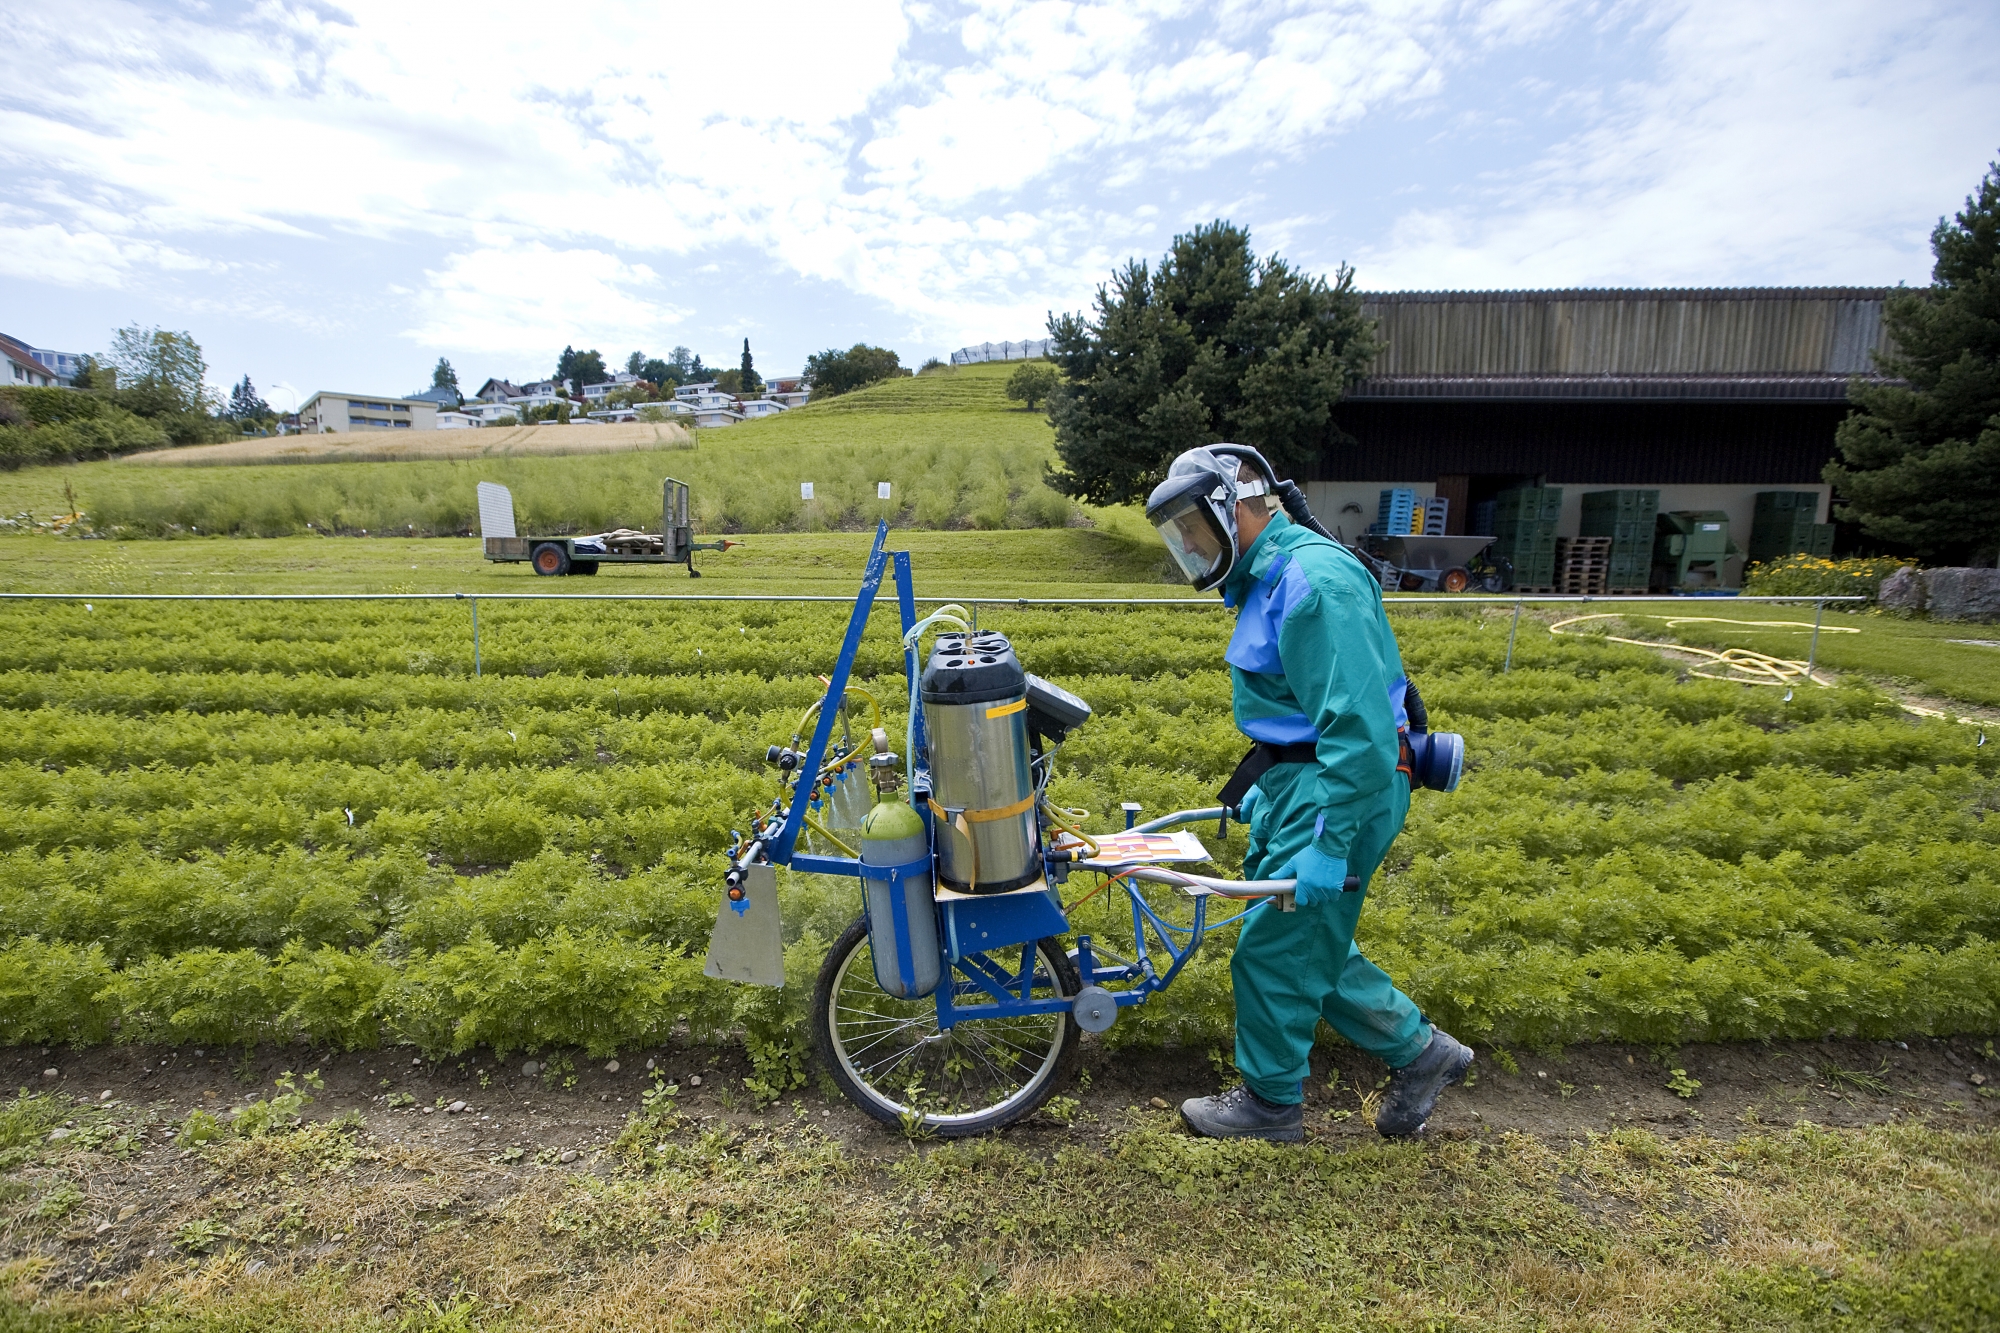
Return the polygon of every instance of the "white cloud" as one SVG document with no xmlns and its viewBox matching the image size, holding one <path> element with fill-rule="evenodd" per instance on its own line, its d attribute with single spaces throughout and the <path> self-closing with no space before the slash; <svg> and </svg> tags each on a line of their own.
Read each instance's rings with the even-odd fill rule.
<svg viewBox="0 0 2000 1333">
<path fill-rule="evenodd" d="M 1361 256 L 1370 285 L 1441 288 L 1766 283 L 1849 284 L 1920 280 L 1929 267 L 1924 209 L 1944 211 L 1977 180 L 1993 144 L 1952 130 L 2000 124 L 2000 86 L 1976 51 L 1992 49 L 1992 14 L 1938 2 L 1897 12 L 1893 26 L 1881 7 L 1856 0 L 1801 0 L 1745 6 L 1730 0 L 1693 0 L 1660 32 L 1658 77 L 1576 105 L 1574 127 L 1524 172 L 1463 191 L 1468 203 L 1406 212 L 1385 242 Z"/>
<path fill-rule="evenodd" d="M 136 270 L 219 273 L 226 269 L 226 264 L 157 242 L 84 230 L 73 231 L 53 222 L 23 226 L 0 226 L 0 273 L 64 286 L 117 288 L 125 286 Z"/>
<path fill-rule="evenodd" d="M 1993 125 L 1992 15 L 1970 4 L 1888 12 L 1850 0 L 1683 0 L 1671 9 L 1616 0 L 973 0 L 956 5 L 758 0 L 731 8 L 725 34 L 665 7 L 625 0 L 594 6 L 582 35 L 525 0 L 466 7 L 357 0 L 344 11 L 278 0 L 229 16 L 105 0 L 10 13 L 0 80 L 0 223 L 31 244 L 6 245 L 5 271 L 67 286 L 145 284 L 154 274 L 236 262 L 241 246 L 385 244 L 446 256 L 408 296 L 370 285 L 421 340 L 523 352 L 578 337 L 643 341 L 686 316 L 655 275 L 698 251 L 745 250 L 895 311 L 924 337 L 944 341 L 1032 333 L 1050 308 L 1074 308 L 1115 264 L 1205 213 L 1192 200 L 1226 201 L 1280 243 L 1360 258 L 1368 285 L 1727 281 L 1749 273 L 1850 280 L 1908 272 L 1911 202 L 1970 185 L 1961 126 Z M 1299 190 L 1342 136 L 1438 110 L 1455 128 L 1487 117 L 1479 103 L 1453 101 L 1462 80 L 1554 42 L 1580 66 L 1569 84 L 1511 77 L 1552 119 L 1513 127 L 1545 147 L 1529 166 L 1431 190 L 1387 232 L 1333 232 L 1324 206 Z M 1623 42 L 1642 24 L 1648 57 L 1625 83 L 1588 73 L 1596 44 Z"/>
<path fill-rule="evenodd" d="M 648 266 L 628 264 L 613 254 L 597 249 L 554 250 L 536 241 L 524 244 L 486 247 L 449 256 L 443 270 L 427 272 L 428 286 L 418 302 L 420 322 L 404 334 L 422 344 L 521 354 L 538 353 L 559 344 L 648 345 L 659 342 L 687 313 L 648 295 L 644 289 L 658 287 L 658 277 Z"/>
</svg>

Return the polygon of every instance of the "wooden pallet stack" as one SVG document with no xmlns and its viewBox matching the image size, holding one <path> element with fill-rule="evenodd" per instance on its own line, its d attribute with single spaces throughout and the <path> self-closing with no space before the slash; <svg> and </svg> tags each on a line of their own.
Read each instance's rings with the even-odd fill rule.
<svg viewBox="0 0 2000 1333">
<path fill-rule="evenodd" d="M 1555 560 L 1555 592 L 1564 595 L 1603 595 L 1606 591 L 1611 568 L 1612 538 L 1608 537 L 1557 538 Z"/>
</svg>

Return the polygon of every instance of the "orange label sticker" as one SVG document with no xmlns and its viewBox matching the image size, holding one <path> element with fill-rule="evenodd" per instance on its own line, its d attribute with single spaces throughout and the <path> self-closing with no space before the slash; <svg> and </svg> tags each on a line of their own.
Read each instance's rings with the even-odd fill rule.
<svg viewBox="0 0 2000 1333">
<path fill-rule="evenodd" d="M 987 709 L 984 714 L 988 719 L 992 719 L 1006 716 L 1026 710 L 1027 705 L 1026 700 L 1022 699 L 1009 703 L 996 705 Z"/>
</svg>

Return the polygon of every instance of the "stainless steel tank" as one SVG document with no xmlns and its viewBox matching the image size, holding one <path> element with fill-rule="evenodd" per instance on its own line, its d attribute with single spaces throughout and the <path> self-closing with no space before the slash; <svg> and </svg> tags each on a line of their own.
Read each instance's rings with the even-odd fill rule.
<svg viewBox="0 0 2000 1333">
<path fill-rule="evenodd" d="M 935 839 L 939 855 L 939 878 L 945 887 L 962 892 L 1001 892 L 1033 884 L 1042 874 L 1027 730 L 1027 678 L 1007 638 L 994 632 L 940 635 L 920 681 L 928 737 Z"/>
</svg>

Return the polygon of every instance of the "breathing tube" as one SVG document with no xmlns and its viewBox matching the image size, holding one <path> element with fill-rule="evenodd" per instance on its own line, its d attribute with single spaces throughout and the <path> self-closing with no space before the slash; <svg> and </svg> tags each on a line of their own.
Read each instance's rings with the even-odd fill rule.
<svg viewBox="0 0 2000 1333">
<path fill-rule="evenodd" d="M 1302 488 L 1294 481 L 1277 477 L 1274 467 L 1258 450 L 1249 446 L 1225 443 L 1207 447 L 1215 454 L 1232 458 L 1258 472 L 1278 499 L 1290 519 L 1314 533 L 1333 541 L 1340 541 L 1318 521 L 1311 511 Z"/>
</svg>

